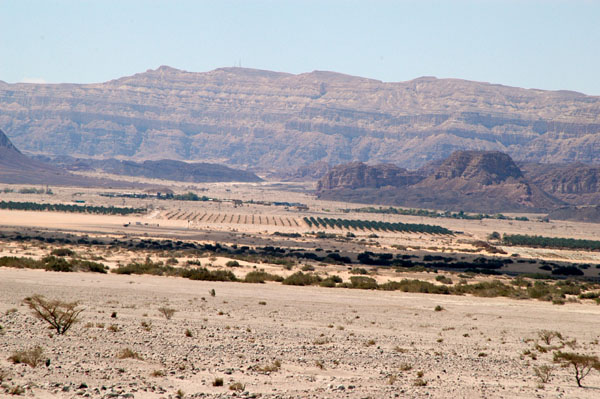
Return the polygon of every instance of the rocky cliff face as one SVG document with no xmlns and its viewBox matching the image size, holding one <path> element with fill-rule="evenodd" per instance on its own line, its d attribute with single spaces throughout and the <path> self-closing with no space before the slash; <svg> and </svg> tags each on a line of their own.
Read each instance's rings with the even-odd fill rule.
<svg viewBox="0 0 600 399">
<path fill-rule="evenodd" d="M 99 84 L 75 85 L 0 84 L 0 125 L 10 132 L 11 138 L 19 148 L 28 152 L 106 158 L 199 160 L 255 167 L 265 170 L 289 169 L 319 161 L 336 164 L 354 161 L 396 164 L 413 170 L 432 160 L 448 157 L 453 151 L 466 149 L 503 151 L 516 159 L 544 162 L 600 162 L 600 98 L 571 92 L 530 90 L 452 79 L 422 78 L 407 82 L 389 83 L 328 72 L 315 72 L 296 75 L 238 68 L 224 68 L 205 73 L 191 73 L 167 67 Z"/>
<path fill-rule="evenodd" d="M 393 166 L 367 166 L 363 164 L 348 164 L 339 166 L 333 169 L 318 182 L 317 191 L 319 198 L 379 204 L 492 213 L 503 211 L 544 211 L 558 207 L 563 203 L 528 181 L 519 168 L 509 156 L 500 152 L 458 151 L 443 161 L 430 164 L 415 172 L 409 172 Z M 409 174 L 415 179 L 375 178 L 379 176 L 390 176 L 389 170 L 396 170 L 395 176 Z"/>
</svg>

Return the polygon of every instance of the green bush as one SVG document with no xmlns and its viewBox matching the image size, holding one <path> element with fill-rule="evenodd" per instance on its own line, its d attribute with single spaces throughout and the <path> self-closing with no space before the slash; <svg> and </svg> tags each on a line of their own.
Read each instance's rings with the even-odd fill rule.
<svg viewBox="0 0 600 399">
<path fill-rule="evenodd" d="M 313 274 L 307 273 L 306 274 L 300 271 L 291 275 L 284 279 L 282 283 L 286 285 L 295 285 L 302 286 L 318 284 L 323 280 L 318 276 Z"/>
<path fill-rule="evenodd" d="M 45 265 L 45 269 L 51 271 L 66 272 L 70 272 L 74 271 L 73 265 L 68 261 L 66 259 L 57 257 L 51 255 L 42 259 Z"/>
<path fill-rule="evenodd" d="M 0 266 L 19 268 L 41 269 L 45 267 L 43 262 L 31 258 L 10 256 L 8 257 L 0 257 Z"/>
<path fill-rule="evenodd" d="M 378 285 L 375 279 L 369 277 L 361 276 L 351 276 L 350 279 L 351 284 L 350 288 L 361 289 L 377 289 Z"/>
<path fill-rule="evenodd" d="M 343 279 L 336 275 L 333 276 L 330 276 L 326 278 L 319 283 L 320 286 L 325 287 L 336 287 L 337 284 L 339 284 L 343 283 Z"/>
<path fill-rule="evenodd" d="M 356 268 L 352 268 L 349 273 L 352 274 L 357 274 L 364 275 L 368 274 L 368 271 L 364 268 L 358 268 L 354 267 Z"/>
<path fill-rule="evenodd" d="M 144 263 L 134 262 L 128 264 L 124 266 L 120 266 L 117 268 L 112 270 L 113 273 L 130 275 L 133 274 L 139 274 L 162 275 L 177 275 L 176 270 L 172 267 L 168 266 L 164 266 L 160 263 L 155 263 L 148 259 Z"/>
<path fill-rule="evenodd" d="M 238 281 L 234 274 L 230 271 L 220 270 L 210 271 L 205 268 L 198 268 L 194 269 L 184 270 L 181 274 L 182 277 L 187 278 L 192 280 L 215 281 Z"/>
<path fill-rule="evenodd" d="M 280 282 L 284 281 L 284 278 L 278 275 L 268 273 L 262 270 L 257 271 L 252 271 L 246 274 L 245 279 L 244 277 L 244 282 L 251 283 L 263 283 L 267 281 L 273 281 Z"/>
<path fill-rule="evenodd" d="M 454 288 L 454 292 L 458 294 L 470 294 L 474 296 L 485 297 L 496 297 L 500 296 L 507 297 L 524 297 L 523 293 L 519 290 L 511 286 L 505 284 L 499 281 L 492 281 L 490 282 L 483 282 L 472 284 L 460 284 Z"/>
<path fill-rule="evenodd" d="M 74 256 L 75 254 L 75 252 L 68 248 L 57 248 L 51 251 L 51 255 L 57 256 L 59 257 L 70 256 Z"/>
<path fill-rule="evenodd" d="M 441 283 L 450 285 L 454 282 L 448 277 L 443 275 L 439 275 L 435 277 L 436 281 L 441 282 Z"/>
<path fill-rule="evenodd" d="M 71 262 L 77 270 L 88 272 L 103 273 L 103 274 L 107 273 L 108 267 L 101 263 L 94 262 L 85 260 L 75 260 Z"/>
<path fill-rule="evenodd" d="M 410 280 L 408 279 L 404 279 L 399 282 L 395 281 L 390 281 L 386 283 L 379 285 L 379 289 L 390 291 L 399 290 L 405 292 L 420 293 L 443 294 L 450 294 L 451 292 L 450 288 L 446 286 L 441 286 L 428 282 L 414 279 Z"/>
</svg>

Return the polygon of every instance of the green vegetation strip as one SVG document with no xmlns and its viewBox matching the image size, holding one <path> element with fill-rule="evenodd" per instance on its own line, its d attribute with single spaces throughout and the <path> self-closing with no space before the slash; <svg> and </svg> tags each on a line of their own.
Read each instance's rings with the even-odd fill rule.
<svg viewBox="0 0 600 399">
<path fill-rule="evenodd" d="M 553 282 L 537 281 L 533 282 L 522 277 L 517 277 L 507 284 L 497 280 L 470 284 L 465 282 L 454 285 L 439 285 L 426 281 L 415 279 L 403 279 L 399 281 L 390 281 L 380 284 L 373 278 L 366 276 L 351 276 L 349 282 L 343 282 L 339 276 L 329 276 L 324 279 L 316 274 L 297 272 L 282 280 L 283 285 L 319 285 L 323 287 L 330 287 L 373 290 L 398 291 L 416 293 L 424 293 L 450 295 L 463 295 L 468 294 L 479 297 L 505 297 L 517 299 L 536 299 L 544 301 L 551 301 L 556 304 L 564 304 L 567 295 L 578 295 L 580 299 L 593 299 L 600 303 L 600 291 L 588 292 L 598 288 L 598 284 L 568 280 Z"/>
<path fill-rule="evenodd" d="M 480 297 L 507 297 L 517 299 L 536 299 L 561 304 L 565 303 L 568 295 L 577 296 L 581 299 L 591 299 L 600 303 L 599 284 L 570 280 L 563 280 L 554 282 L 540 281 L 532 281 L 521 276 L 513 279 L 508 284 L 497 280 L 469 284 L 466 280 L 452 286 L 452 279 L 437 279 L 442 285 L 416 279 L 403 279 L 399 281 L 390 281 L 380 284 L 373 278 L 366 275 L 351 276 L 347 282 L 337 275 L 331 275 L 324 278 L 314 273 L 306 273 L 299 271 L 285 277 L 259 270 L 249 272 L 243 279 L 239 279 L 230 270 L 209 270 L 204 267 L 193 267 L 190 261 L 186 267 L 175 267 L 147 259 L 143 262 L 135 262 L 112 269 L 111 272 L 124 275 L 139 274 L 182 277 L 193 280 L 243 282 L 248 283 L 264 283 L 268 281 L 280 282 L 285 285 L 307 286 L 316 285 L 323 287 L 394 291 L 451 295 L 463 295 L 468 294 Z M 19 268 L 43 269 L 48 271 L 71 272 L 77 271 L 106 273 L 108 268 L 103 264 L 75 258 L 68 259 L 64 257 L 76 255 L 71 251 L 63 249 L 55 249 L 51 254 L 39 260 L 25 257 L 0 257 L 0 266 Z"/>
<path fill-rule="evenodd" d="M 579 249 L 594 250 L 600 250 L 600 241 L 594 240 L 564 238 L 560 238 L 526 235 L 509 235 L 505 234 L 503 237 L 503 243 L 507 245 L 522 246 L 534 247 L 553 248 Z"/>
<path fill-rule="evenodd" d="M 432 234 L 453 235 L 452 231 L 443 227 L 435 225 L 402 223 L 398 222 L 394 223 L 377 221 L 330 218 L 318 218 L 312 217 L 304 217 L 304 221 L 311 227 L 336 228 L 344 229 L 380 231 L 407 232 L 412 232 Z"/>
<path fill-rule="evenodd" d="M 0 209 L 33 211 L 51 211 L 77 213 L 87 213 L 109 215 L 127 215 L 147 212 L 145 208 L 137 208 L 117 207 L 111 206 L 107 207 L 103 206 L 76 205 L 64 204 L 43 204 L 32 202 L 26 202 L 0 201 Z"/>
<path fill-rule="evenodd" d="M 74 259 L 68 260 L 62 257 L 58 257 L 53 255 L 48 255 L 40 260 L 24 257 L 0 257 L 0 266 L 17 268 L 40 269 L 49 271 L 66 272 L 73 272 L 78 271 L 102 273 L 107 273 L 108 268 L 104 265 L 100 263 L 78 259 Z"/>
</svg>

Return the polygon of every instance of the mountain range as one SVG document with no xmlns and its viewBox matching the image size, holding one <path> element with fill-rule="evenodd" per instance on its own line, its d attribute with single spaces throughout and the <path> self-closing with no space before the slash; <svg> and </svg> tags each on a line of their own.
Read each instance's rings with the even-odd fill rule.
<svg viewBox="0 0 600 399">
<path fill-rule="evenodd" d="M 224 165 L 208 163 L 191 163 L 174 160 L 148 160 L 141 162 L 113 159 L 85 159 L 66 156 L 50 156 L 36 155 L 35 159 L 48 163 L 66 170 L 90 172 L 97 171 L 116 175 L 142 177 L 175 181 L 200 183 L 209 182 L 259 182 L 263 180 L 252 172 L 230 168 Z"/>
<path fill-rule="evenodd" d="M 112 181 L 105 179 L 99 179 L 72 174 L 62 169 L 47 163 L 29 158 L 20 152 L 11 142 L 1 129 L 0 131 L 0 183 L 16 184 L 59 185 L 86 187 L 94 186 L 99 187 L 121 187 L 127 185 L 123 182 Z"/>
<path fill-rule="evenodd" d="M 242 68 L 223 68 L 203 73 L 188 72 L 164 66 L 157 69 L 102 83 L 88 84 L 10 84 L 0 81 L 0 124 L 17 146 L 27 153 L 94 158 L 114 158 L 134 160 L 171 159 L 222 163 L 265 171 L 295 169 L 318 161 L 333 165 L 348 162 L 391 163 L 414 170 L 430 161 L 445 158 L 457 150 L 501 151 L 520 161 L 551 163 L 577 162 L 600 163 L 600 98 L 569 91 L 547 91 L 452 79 L 420 78 L 405 82 L 391 83 L 330 72 L 317 71 L 298 75 Z"/>
</svg>

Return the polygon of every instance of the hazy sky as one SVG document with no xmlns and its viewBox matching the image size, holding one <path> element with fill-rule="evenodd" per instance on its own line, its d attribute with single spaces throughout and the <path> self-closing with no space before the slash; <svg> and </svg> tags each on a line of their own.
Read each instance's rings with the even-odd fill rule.
<svg viewBox="0 0 600 399">
<path fill-rule="evenodd" d="M 225 66 L 241 65 L 247 67 L 297 73 L 319 70 L 329 70 L 389 81 L 403 81 L 426 75 L 461 78 L 531 88 L 575 90 L 600 96 L 600 0 L 560 0 L 384 1 L 321 0 L 287 1 L 212 1 L 42 0 L 0 0 L 0 81 L 100 82 L 166 65 L 191 71 L 206 71 Z"/>
</svg>

